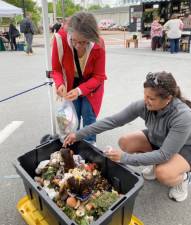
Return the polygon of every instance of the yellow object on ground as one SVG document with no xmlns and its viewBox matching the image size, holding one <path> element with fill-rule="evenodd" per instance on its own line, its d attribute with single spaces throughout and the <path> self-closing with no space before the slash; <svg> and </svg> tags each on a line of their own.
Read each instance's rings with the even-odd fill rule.
<svg viewBox="0 0 191 225">
<path fill-rule="evenodd" d="M 128 225 L 144 225 L 140 220 L 133 215 L 132 215 L 130 224 Z"/>
<path fill-rule="evenodd" d="M 49 224 L 49 222 L 45 220 L 45 219 L 42 215 L 34 206 L 28 197 L 29 196 L 26 196 L 19 200 L 19 201 L 17 205 L 17 208 L 19 212 L 22 216 L 25 221 L 28 225 L 51 225 L 53 224 Z M 131 221 L 129 225 L 145 225 L 142 222 L 133 215 L 132 216 Z"/>
</svg>

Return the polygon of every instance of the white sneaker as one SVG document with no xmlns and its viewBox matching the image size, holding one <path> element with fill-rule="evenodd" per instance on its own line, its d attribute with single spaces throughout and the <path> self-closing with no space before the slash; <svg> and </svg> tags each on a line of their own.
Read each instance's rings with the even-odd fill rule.
<svg viewBox="0 0 191 225">
<path fill-rule="evenodd" d="M 154 171 L 154 167 L 156 166 L 153 165 L 151 166 L 149 166 L 142 170 L 142 174 L 144 178 L 144 179 L 149 180 L 155 180 L 156 178 Z"/>
<path fill-rule="evenodd" d="M 178 185 L 171 188 L 170 187 L 169 196 L 170 198 L 178 202 L 184 201 L 187 198 L 188 194 L 188 187 L 190 174 L 188 173 L 184 173 L 183 178 L 183 182 Z"/>
<path fill-rule="evenodd" d="M 95 141 L 86 141 L 95 147 L 97 147 L 97 145 Z"/>
</svg>

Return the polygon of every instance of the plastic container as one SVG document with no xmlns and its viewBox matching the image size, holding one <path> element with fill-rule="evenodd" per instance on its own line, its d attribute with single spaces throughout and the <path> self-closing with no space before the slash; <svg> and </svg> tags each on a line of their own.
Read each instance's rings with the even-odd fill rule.
<svg viewBox="0 0 191 225">
<path fill-rule="evenodd" d="M 143 185 L 143 178 L 138 174 L 134 172 L 128 168 L 120 164 L 115 163 L 108 159 L 100 150 L 84 141 L 81 141 L 74 144 L 71 148 L 76 154 L 80 154 L 84 159 L 88 161 L 97 163 L 102 172 L 103 176 L 121 193 L 123 194 L 100 218 L 90 225 L 125 225 L 130 224 L 131 219 L 134 205 L 135 199 L 139 191 Z M 38 164 L 43 160 L 49 159 L 51 153 L 57 151 L 61 148 L 62 144 L 58 139 L 47 142 L 48 143 L 38 146 L 33 150 L 19 157 L 15 166 L 18 173 L 21 177 L 23 181 L 26 191 L 31 203 L 42 216 L 45 221 L 52 225 L 77 225 L 73 220 L 69 219 L 57 205 L 48 197 L 46 193 L 33 179 L 35 175 L 35 170 Z"/>
<path fill-rule="evenodd" d="M 18 43 L 17 44 L 17 51 L 24 51 L 25 42 L 24 44 L 24 42 L 20 42 Z"/>
<path fill-rule="evenodd" d="M 17 205 L 17 208 L 19 212 L 25 221 L 28 225 L 52 225 L 47 221 L 46 221 L 44 217 L 42 215 L 34 206 L 28 196 L 26 196 L 19 200 L 19 201 Z M 144 225 L 138 218 L 133 215 L 132 214 L 131 220 L 129 225 Z"/>
</svg>

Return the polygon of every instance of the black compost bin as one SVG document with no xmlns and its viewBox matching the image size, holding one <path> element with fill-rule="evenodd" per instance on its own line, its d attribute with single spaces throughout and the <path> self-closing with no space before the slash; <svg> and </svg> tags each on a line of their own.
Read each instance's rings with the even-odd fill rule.
<svg viewBox="0 0 191 225">
<path fill-rule="evenodd" d="M 81 141 L 74 144 L 71 148 L 76 154 L 80 154 L 85 160 L 89 162 L 93 162 L 97 163 L 102 172 L 103 176 L 114 186 L 117 191 L 123 194 L 100 218 L 90 225 L 128 225 L 130 222 L 133 210 L 135 199 L 139 191 L 143 185 L 143 180 L 141 176 L 130 169 L 120 164 L 113 162 L 106 157 L 100 150 L 84 141 Z M 33 204 L 39 211 L 50 225 L 77 225 L 73 220 L 69 219 L 57 205 L 49 198 L 47 194 L 33 179 L 35 175 L 35 170 L 39 163 L 43 160 L 49 159 L 51 153 L 57 151 L 61 148 L 62 144 L 58 139 L 56 139 L 36 147 L 35 149 L 19 157 L 15 166 L 18 173 L 22 178 L 28 196 Z"/>
</svg>

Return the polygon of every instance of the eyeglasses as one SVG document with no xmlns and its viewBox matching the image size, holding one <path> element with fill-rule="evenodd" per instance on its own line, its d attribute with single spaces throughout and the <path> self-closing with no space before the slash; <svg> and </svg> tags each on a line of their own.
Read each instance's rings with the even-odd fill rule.
<svg viewBox="0 0 191 225">
<path fill-rule="evenodd" d="M 88 41 L 84 40 L 85 41 L 78 41 L 74 39 L 71 38 L 71 41 L 73 45 L 78 45 L 76 44 L 83 46 L 88 44 Z"/>
</svg>

